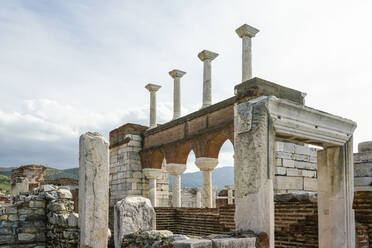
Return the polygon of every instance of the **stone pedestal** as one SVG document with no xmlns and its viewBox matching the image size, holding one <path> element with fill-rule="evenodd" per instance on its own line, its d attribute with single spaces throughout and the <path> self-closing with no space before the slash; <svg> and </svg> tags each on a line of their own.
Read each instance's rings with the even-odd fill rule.
<svg viewBox="0 0 372 248">
<path fill-rule="evenodd" d="M 172 206 L 175 207 L 181 207 L 181 177 L 182 173 L 186 170 L 186 164 L 182 164 L 170 163 L 166 165 L 166 169 L 169 174 L 172 175 L 173 184 L 172 185 Z"/>
<path fill-rule="evenodd" d="M 104 136 L 97 133 L 92 133 L 88 132 L 80 136 L 79 167 L 79 216 L 80 238 L 80 247 L 102 248 L 107 247 L 108 235 L 108 218 L 109 196 L 109 145 Z"/>
<path fill-rule="evenodd" d="M 274 131 L 269 118 L 266 108 L 265 103 L 244 102 L 234 106 L 234 111 L 235 157 L 234 161 L 235 187 L 235 219 L 236 229 L 245 231 L 250 230 L 256 233 L 265 232 L 269 237 L 270 247 L 274 248 L 274 219 L 273 178 L 273 169 L 275 141 Z"/>
<path fill-rule="evenodd" d="M 142 170 L 145 176 L 149 181 L 149 198 L 153 207 L 157 207 L 157 197 L 156 190 L 157 192 L 156 184 L 156 180 L 161 177 L 161 169 L 146 168 Z"/>
<path fill-rule="evenodd" d="M 198 54 L 199 59 L 204 62 L 203 63 L 203 101 L 202 108 L 209 106 L 212 104 L 212 99 L 211 86 L 212 88 L 211 81 L 212 80 L 211 73 L 211 61 L 215 59 L 218 55 L 219 54 L 206 50 L 204 50 Z"/>
<path fill-rule="evenodd" d="M 174 112 L 173 115 L 173 119 L 176 119 L 180 117 L 181 115 L 181 95 L 180 80 L 182 76 L 186 74 L 186 72 L 179 70 L 173 70 L 169 72 L 169 74 L 174 80 L 174 90 L 173 103 L 174 101 L 173 108 Z"/>
<path fill-rule="evenodd" d="M 326 148 L 318 152 L 318 214 L 319 236 L 319 247 L 336 248 L 344 247 L 351 248 L 355 248 L 355 227 L 354 210 L 352 209 L 353 195 L 353 150 L 352 139 L 343 146 Z"/>
<path fill-rule="evenodd" d="M 196 159 L 195 164 L 203 173 L 203 177 L 202 198 L 202 206 L 205 207 L 212 208 L 213 206 L 213 196 L 212 179 L 211 174 L 212 170 L 216 167 L 218 163 L 218 159 L 214 158 L 200 157 Z"/>
<path fill-rule="evenodd" d="M 259 30 L 250 26 L 246 24 L 244 24 L 236 30 L 236 32 L 242 40 L 242 82 L 246 81 L 252 78 L 252 47 L 251 42 L 252 44 L 251 38 L 253 38 L 259 31 Z"/>
</svg>

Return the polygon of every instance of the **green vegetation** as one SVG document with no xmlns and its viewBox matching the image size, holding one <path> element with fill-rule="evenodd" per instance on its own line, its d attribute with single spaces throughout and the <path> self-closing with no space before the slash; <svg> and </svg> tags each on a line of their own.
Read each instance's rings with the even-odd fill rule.
<svg viewBox="0 0 372 248">
<path fill-rule="evenodd" d="M 65 178 L 69 178 L 78 179 L 78 168 L 69 169 L 61 170 L 56 169 L 52 168 L 47 168 L 46 173 L 46 179 L 52 179 Z"/>
<path fill-rule="evenodd" d="M 1 175 L 0 176 L 0 188 L 1 190 L 5 190 L 8 193 L 10 193 L 10 181 L 11 181 L 9 176 Z"/>
</svg>

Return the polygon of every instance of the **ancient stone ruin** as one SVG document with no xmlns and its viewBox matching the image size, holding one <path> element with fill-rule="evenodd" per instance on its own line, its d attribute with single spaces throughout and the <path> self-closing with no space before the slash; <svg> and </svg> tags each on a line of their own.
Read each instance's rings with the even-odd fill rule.
<svg viewBox="0 0 372 248">
<path fill-rule="evenodd" d="M 30 179 L 23 172 L 17 177 L 27 178 L 27 185 L 14 185 L 15 202 L 0 211 L 0 247 L 80 247 L 84 248 L 123 247 L 183 248 L 190 247 L 262 247 L 289 247 L 366 248 L 372 246 L 372 142 L 359 143 L 358 153 L 353 154 L 353 133 L 357 125 L 353 121 L 305 106 L 305 93 L 263 79 L 252 77 L 252 40 L 259 31 L 245 23 L 235 31 L 242 40 L 242 82 L 234 87 L 234 96 L 218 103 L 212 103 L 212 86 L 211 63 L 219 54 L 206 50 L 201 51 L 198 56 L 203 63 L 203 88 L 201 109 L 182 117 L 181 110 L 181 78 L 187 73 L 176 68 L 169 72 L 174 84 L 174 109 L 172 121 L 161 124 L 157 123 L 157 92 L 162 86 L 148 83 L 145 88 L 150 92 L 150 115 L 149 126 L 127 123 L 111 131 L 109 143 L 101 134 L 88 132 L 80 137 L 79 177 L 79 198 L 74 199 L 69 186 L 54 186 L 38 183 L 36 188 L 29 188 L 38 180 Z M 219 163 L 218 158 L 222 145 L 228 140 L 234 145 L 234 185 L 229 185 L 217 194 L 214 190 L 211 174 Z M 195 164 L 202 173 L 202 188 L 181 189 L 181 176 L 185 172 L 187 159 L 191 151 L 196 154 Z M 172 177 L 172 189 L 169 188 L 168 175 Z M 79 209 L 73 207 L 78 200 Z"/>
</svg>

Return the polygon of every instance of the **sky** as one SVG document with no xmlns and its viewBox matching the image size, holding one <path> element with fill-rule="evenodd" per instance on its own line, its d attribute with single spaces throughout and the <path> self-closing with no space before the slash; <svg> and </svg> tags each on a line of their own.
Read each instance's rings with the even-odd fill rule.
<svg viewBox="0 0 372 248">
<path fill-rule="evenodd" d="M 241 81 L 241 39 L 235 34 L 235 29 L 246 23 L 261 30 L 253 40 L 253 75 L 307 93 L 306 105 L 356 121 L 358 126 L 354 134 L 354 152 L 359 142 L 372 140 L 372 69 L 372 14 L 372 1 L 360 0 L 351 1 L 337 0 L 320 1 L 276 0 L 224 1 L 220 0 L 188 1 L 119 1 L 77 0 L 71 1 L 53 0 L 1 0 L 0 12 L 0 167 L 9 167 L 27 164 L 41 164 L 56 168 L 70 168 L 78 166 L 78 137 L 86 131 L 97 131 L 107 136 L 109 131 L 127 122 L 147 125 L 149 120 L 149 93 L 144 87 L 148 82 L 163 85 L 158 92 L 158 119 L 160 124 L 172 119 L 173 82 L 168 72 L 174 68 L 188 72 L 181 80 L 183 115 L 200 109 L 202 102 L 202 63 L 196 55 L 205 48 L 220 54 L 212 63 L 212 94 L 214 104 L 233 95 L 233 87 Z M 233 165 L 232 159 L 233 149 L 231 143 L 226 143 L 220 153 L 220 166 Z M 196 171 L 195 167 L 190 154 L 187 171 Z"/>
</svg>

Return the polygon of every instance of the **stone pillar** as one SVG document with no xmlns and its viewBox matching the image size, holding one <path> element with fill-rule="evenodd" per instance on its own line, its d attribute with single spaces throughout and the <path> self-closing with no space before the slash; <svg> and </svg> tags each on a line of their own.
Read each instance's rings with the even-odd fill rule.
<svg viewBox="0 0 372 248">
<path fill-rule="evenodd" d="M 156 180 L 161 177 L 161 169 L 148 168 L 144 168 L 143 171 L 145 177 L 149 179 L 149 198 L 151 202 L 153 207 L 157 207 L 157 201 L 156 190 L 157 192 L 156 184 Z"/>
<path fill-rule="evenodd" d="M 202 200 L 201 189 L 199 188 L 197 188 L 196 195 L 196 208 L 202 208 Z"/>
<path fill-rule="evenodd" d="M 226 190 L 227 188 L 228 205 L 232 205 L 233 203 L 233 186 L 231 185 L 225 185 Z"/>
<path fill-rule="evenodd" d="M 353 145 L 352 139 L 341 147 L 330 147 L 318 152 L 317 158 L 318 168 L 318 213 L 319 247 L 336 248 L 344 247 L 351 248 L 355 248 L 355 225 L 354 212 L 352 208 L 353 196 L 354 189 L 353 182 Z"/>
<path fill-rule="evenodd" d="M 153 128 L 157 126 L 157 109 L 156 96 L 156 92 L 162 87 L 159 85 L 152 84 L 148 84 L 144 87 L 149 90 L 150 94 L 150 128 Z"/>
<path fill-rule="evenodd" d="M 202 205 L 203 207 L 212 208 L 213 206 L 213 196 L 212 179 L 211 174 L 212 170 L 216 167 L 218 163 L 218 159 L 216 158 L 200 157 L 195 159 L 195 163 L 198 168 L 203 172 L 203 177 L 202 198 Z"/>
<path fill-rule="evenodd" d="M 175 207 L 181 207 L 181 177 L 182 173 L 186 170 L 186 164 L 185 164 L 170 163 L 166 165 L 166 169 L 169 174 L 172 175 L 173 184 L 172 185 L 172 206 Z"/>
<path fill-rule="evenodd" d="M 88 132 L 80 136 L 79 153 L 79 216 L 80 238 L 80 247 L 102 248 L 107 247 L 108 235 L 109 179 L 109 145 L 104 136 L 97 133 Z"/>
<path fill-rule="evenodd" d="M 180 117 L 181 115 L 181 98 L 180 79 L 181 77 L 186 74 L 186 72 L 179 70 L 173 70 L 169 72 L 169 74 L 174 80 L 174 85 L 173 108 L 174 112 L 173 115 L 173 119 L 176 119 Z"/>
<path fill-rule="evenodd" d="M 237 31 L 236 32 L 242 40 L 242 82 L 246 81 L 252 78 L 252 48 L 251 42 L 252 44 L 251 38 L 253 38 L 259 31 L 259 30 L 246 24 L 245 24 L 235 30 Z"/>
<path fill-rule="evenodd" d="M 254 100 L 234 105 L 234 129 L 235 141 L 234 145 L 235 157 L 234 161 L 235 201 L 235 222 L 237 230 L 251 230 L 257 233 L 265 232 L 269 237 L 270 248 L 274 248 L 274 218 L 273 173 L 275 142 L 275 134 L 266 107 L 265 102 L 255 102 L 255 98 Z"/>
<path fill-rule="evenodd" d="M 219 54 L 206 50 L 204 50 L 198 54 L 199 59 L 204 62 L 203 63 L 203 101 L 202 108 L 209 106 L 212 104 L 211 81 L 211 61 L 215 59 L 218 55 Z"/>
</svg>

